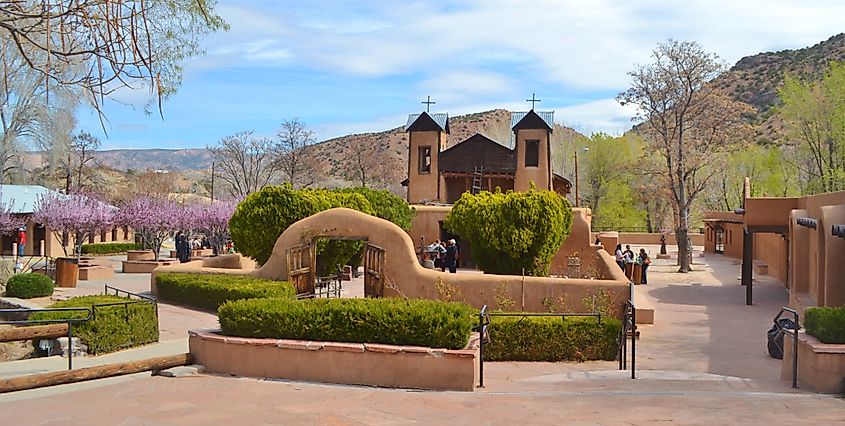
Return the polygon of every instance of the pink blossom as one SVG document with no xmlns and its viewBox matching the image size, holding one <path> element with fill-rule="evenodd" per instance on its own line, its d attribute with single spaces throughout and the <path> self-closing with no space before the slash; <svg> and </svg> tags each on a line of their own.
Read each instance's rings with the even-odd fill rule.
<svg viewBox="0 0 845 426">
<path fill-rule="evenodd" d="M 48 192 L 39 199 L 33 214 L 34 221 L 48 227 L 60 241 L 66 236 L 73 238 L 77 256 L 85 236 L 103 231 L 110 228 L 114 224 L 116 208 L 100 201 L 92 196 L 78 194 L 74 195 L 66 195 L 55 192 Z M 68 254 L 66 249 L 63 245 L 64 254 Z"/>
</svg>

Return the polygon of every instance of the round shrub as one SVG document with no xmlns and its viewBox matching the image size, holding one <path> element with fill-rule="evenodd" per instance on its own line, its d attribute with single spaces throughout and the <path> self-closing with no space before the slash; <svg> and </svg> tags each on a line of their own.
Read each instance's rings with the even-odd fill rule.
<svg viewBox="0 0 845 426">
<path fill-rule="evenodd" d="M 572 223 L 572 211 L 568 201 L 553 191 L 537 190 L 532 187 L 528 192 L 492 192 L 484 191 L 474 195 L 467 192 L 455 203 L 445 222 L 446 229 L 469 241 L 473 251 L 473 259 L 482 270 L 488 273 L 518 275 L 524 270 L 527 275 L 546 276 L 550 261 L 570 232 Z"/>
<path fill-rule="evenodd" d="M 10 297 L 15 297 L 25 299 L 49 296 L 53 293 L 54 287 L 53 281 L 48 277 L 44 275 L 35 273 L 26 273 L 24 274 L 16 274 L 9 278 L 6 287 L 6 295 Z"/>
<path fill-rule="evenodd" d="M 295 222 L 324 210 L 337 207 L 346 207 L 389 220 L 406 229 L 410 227 L 413 211 L 402 199 L 387 192 L 360 188 L 335 190 L 315 189 L 294 190 L 289 183 L 278 186 L 270 186 L 250 195 L 238 205 L 229 223 L 231 237 L 235 245 L 241 253 L 254 259 L 260 264 L 264 264 L 269 258 L 276 241 L 285 229 Z M 337 267 L 345 264 L 362 248 L 362 243 L 354 241 L 324 241 L 318 241 L 318 273 L 322 275 L 335 271 Z"/>
</svg>

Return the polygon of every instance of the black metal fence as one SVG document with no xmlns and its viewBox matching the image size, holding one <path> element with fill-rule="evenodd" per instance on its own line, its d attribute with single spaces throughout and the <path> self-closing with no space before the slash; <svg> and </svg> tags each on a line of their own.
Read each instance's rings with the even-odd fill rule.
<svg viewBox="0 0 845 426">
<path fill-rule="evenodd" d="M 0 318 L 6 318 L 7 316 L 26 315 L 25 319 L 0 321 L 0 325 L 14 325 L 19 326 L 63 323 L 67 323 L 68 351 L 68 370 L 72 370 L 73 362 L 73 341 L 72 337 L 74 324 L 80 324 L 88 321 L 93 318 L 93 309 L 85 307 L 71 307 L 67 308 L 47 308 L 38 310 L 28 309 L 0 309 Z M 40 313 L 61 312 L 76 312 L 85 313 L 85 317 L 77 318 L 47 319 L 30 319 L 28 315 L 36 312 Z"/>
<path fill-rule="evenodd" d="M 56 263 L 56 259 L 50 256 L 34 256 L 28 255 L 22 256 L 4 255 L 0 255 L 0 262 L 6 265 L 0 267 L 5 267 L 9 268 L 8 273 L 28 273 L 32 272 L 41 273 L 55 280 Z"/>
<path fill-rule="evenodd" d="M 539 313 L 517 312 L 491 312 L 485 303 L 478 314 L 479 322 L 473 329 L 479 332 L 479 387 L 484 387 L 484 359 L 485 345 L 491 342 L 489 331 L 491 317 L 559 317 L 564 320 L 568 317 L 596 317 L 601 324 L 602 316 L 601 312 L 579 313 Z M 619 360 L 619 370 L 627 370 L 627 337 L 631 336 L 631 378 L 635 380 L 636 332 L 636 309 L 632 299 L 625 301 L 623 313 L 622 324 L 617 341 L 617 356 Z"/>
</svg>

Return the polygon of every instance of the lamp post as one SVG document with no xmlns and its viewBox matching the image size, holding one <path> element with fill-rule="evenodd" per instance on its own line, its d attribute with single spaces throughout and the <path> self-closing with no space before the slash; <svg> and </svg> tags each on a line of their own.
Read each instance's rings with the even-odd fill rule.
<svg viewBox="0 0 845 426">
<path fill-rule="evenodd" d="M 575 206 L 580 208 L 579 178 L 578 165 L 578 155 L 579 149 L 574 150 L 574 160 L 575 182 Z M 579 150 L 585 152 L 589 151 L 589 147 L 584 147 Z"/>
</svg>

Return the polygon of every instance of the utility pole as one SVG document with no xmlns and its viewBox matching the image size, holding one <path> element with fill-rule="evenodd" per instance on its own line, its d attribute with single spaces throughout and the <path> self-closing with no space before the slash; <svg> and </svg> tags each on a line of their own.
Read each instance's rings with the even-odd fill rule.
<svg viewBox="0 0 845 426">
<path fill-rule="evenodd" d="M 579 181 L 578 164 L 578 150 L 575 150 L 574 155 L 574 160 L 575 182 L 575 206 L 580 207 Z"/>
<path fill-rule="evenodd" d="M 211 168 L 211 179 L 210 196 L 212 203 L 214 200 L 214 191 L 215 171 L 215 163 L 213 160 Z"/>
</svg>

